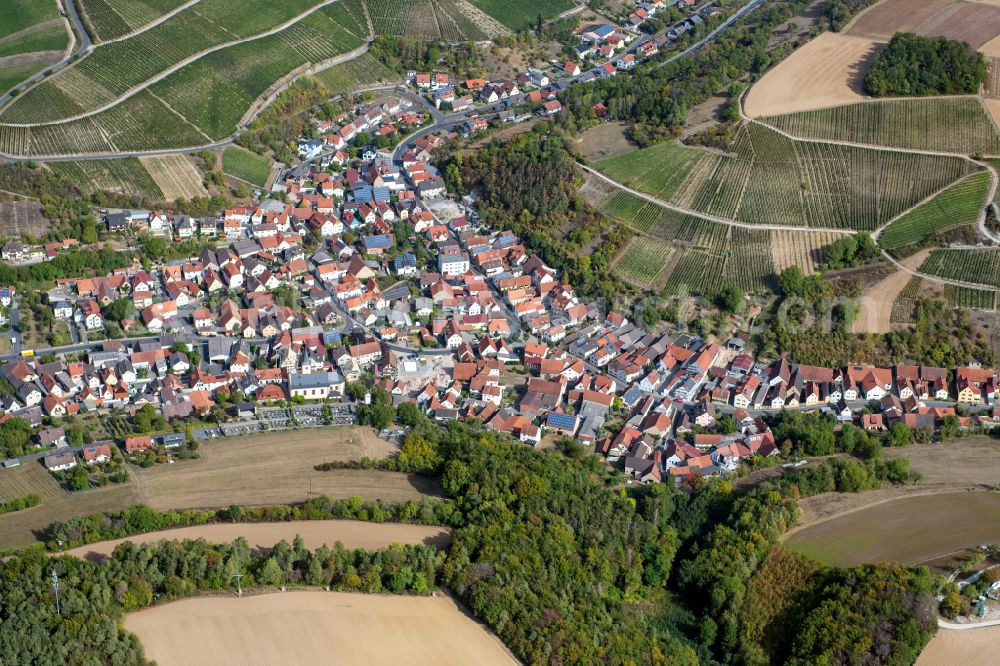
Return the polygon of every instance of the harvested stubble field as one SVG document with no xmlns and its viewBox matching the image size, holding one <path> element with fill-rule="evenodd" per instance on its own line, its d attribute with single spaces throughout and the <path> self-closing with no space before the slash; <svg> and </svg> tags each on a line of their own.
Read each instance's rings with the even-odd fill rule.
<svg viewBox="0 0 1000 666">
<path fill-rule="evenodd" d="M 884 449 L 886 458 L 905 458 L 909 460 L 911 468 L 921 475 L 917 484 L 887 488 L 860 493 L 825 493 L 801 499 L 798 504 L 802 511 L 798 526 L 789 536 L 829 520 L 847 516 L 889 500 L 913 495 L 933 497 L 937 494 L 960 495 L 965 491 L 1000 490 L 997 474 L 1000 469 L 1000 443 L 990 437 L 974 436 L 942 444 L 915 444 L 910 446 Z M 948 465 L 940 464 L 944 456 L 948 459 Z"/>
<path fill-rule="evenodd" d="M 953 666 L 961 664 L 989 663 L 983 659 L 990 655 L 995 655 L 997 647 L 1000 643 L 1000 626 L 978 627 L 972 630 L 953 630 L 939 629 L 926 646 L 917 659 L 914 666 Z"/>
<path fill-rule="evenodd" d="M 1000 154 L 1000 135 L 979 97 L 948 97 L 941 98 L 901 99 L 860 102 L 853 104 L 765 118 L 761 120 L 796 137 L 835 140 L 902 148 L 973 154 Z"/>
<path fill-rule="evenodd" d="M 210 441 L 200 446 L 201 458 L 148 468 L 129 467 L 131 478 L 127 483 L 76 493 L 67 493 L 32 509 L 0 516 L 0 548 L 23 547 L 36 542 L 38 532 L 57 520 L 144 503 L 158 509 L 219 507 L 234 504 L 261 504 L 294 502 L 320 495 L 342 498 L 357 496 L 372 500 L 403 501 L 441 493 L 435 482 L 425 478 L 375 470 L 339 470 L 320 472 L 313 469 L 315 465 L 328 461 L 383 457 L 398 451 L 396 445 L 380 439 L 368 428 L 347 427 L 303 430 Z M 18 470 L 0 470 L 0 488 L 9 474 L 17 474 Z"/>
<path fill-rule="evenodd" d="M 162 666 L 186 665 L 237 666 L 263 666 L 271 664 L 399 664 L 435 666 L 477 664 L 486 666 L 518 664 L 499 640 L 480 624 L 473 620 L 448 596 L 423 597 L 314 592 L 291 592 L 238 599 L 217 597 L 184 600 L 126 615 L 125 628 L 139 636 L 148 657 Z"/>
<path fill-rule="evenodd" d="M 188 199 L 207 196 L 208 192 L 204 186 L 202 177 L 189 157 L 182 155 L 167 155 L 169 156 L 141 157 L 139 159 L 161 191 L 164 199 L 168 201 L 176 201 L 180 199 Z"/>
<path fill-rule="evenodd" d="M 158 509 L 215 507 L 233 504 L 261 504 L 300 501 L 311 496 L 325 495 L 337 498 L 355 496 L 392 501 L 402 501 L 439 493 L 433 481 L 419 477 L 375 470 L 337 470 L 322 472 L 312 469 L 318 463 L 337 460 L 357 460 L 362 457 L 381 458 L 397 452 L 398 446 L 379 438 L 369 428 L 332 428 L 270 433 L 206 443 L 201 448 L 201 459 L 134 470 L 133 475 L 146 503 Z"/>
<path fill-rule="evenodd" d="M 227 523 L 195 526 L 142 534 L 126 538 L 93 543 L 66 551 L 68 555 L 89 559 L 109 556 L 119 544 L 127 541 L 137 544 L 203 539 L 211 543 L 230 543 L 238 538 L 245 538 L 252 549 L 266 552 L 282 539 L 290 543 L 297 536 L 301 537 L 307 549 L 314 550 L 323 545 L 332 546 L 339 541 L 347 549 L 375 550 L 394 544 L 430 544 L 444 548 L 450 539 L 449 529 L 441 527 L 392 523 L 375 523 L 352 520 L 318 520 L 314 521 L 294 521 L 271 523 L 237 524 Z"/>
<path fill-rule="evenodd" d="M 968 43 L 973 49 L 980 49 L 1000 35 L 1000 6 L 987 2 L 969 2 L 962 0 L 883 0 L 857 16 L 846 30 L 847 34 L 886 41 L 896 32 L 911 32 L 928 37 L 939 36 Z"/>
<path fill-rule="evenodd" d="M 666 142 L 596 163 L 596 167 L 614 180 L 650 194 L 663 201 L 703 213 L 754 224 L 872 230 L 955 181 L 975 171 L 975 165 L 968 159 L 793 140 L 754 121 L 740 128 L 729 154 Z"/>
<path fill-rule="evenodd" d="M 845 566 L 890 561 L 917 564 L 938 558 L 956 550 L 995 541 L 1000 528 L 1000 492 L 955 492 L 898 498 L 819 523 L 794 533 L 786 542 L 789 547 L 828 565 Z"/>
<path fill-rule="evenodd" d="M 879 43 L 868 38 L 828 32 L 824 32 L 794 52 L 772 69 L 751 88 L 745 99 L 744 110 L 750 117 L 779 115 L 860 101 L 864 96 L 862 82 Z"/>
</svg>

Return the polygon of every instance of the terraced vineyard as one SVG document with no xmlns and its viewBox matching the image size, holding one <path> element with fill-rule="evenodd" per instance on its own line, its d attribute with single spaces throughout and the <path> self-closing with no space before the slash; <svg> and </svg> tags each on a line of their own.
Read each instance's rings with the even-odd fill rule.
<svg viewBox="0 0 1000 666">
<path fill-rule="evenodd" d="M 995 287 L 1000 287 L 1000 248 L 986 248 L 984 249 L 944 249 L 934 250 L 919 268 L 920 272 L 949 279 Z"/>
<path fill-rule="evenodd" d="M 611 178 L 663 200 L 695 211 L 748 223 L 872 230 L 945 186 L 971 173 L 975 168 L 971 161 L 956 157 L 924 155 L 810 142 L 793 141 L 754 122 L 741 128 L 732 147 L 733 154 L 724 154 L 667 142 L 599 162 L 596 166 Z"/>
<path fill-rule="evenodd" d="M 353 90 L 372 85 L 390 85 L 401 81 L 401 77 L 396 73 L 370 54 L 366 53 L 358 57 L 343 63 L 334 66 L 320 72 L 314 77 L 330 91 L 339 93 Z"/>
<path fill-rule="evenodd" d="M 317 11 L 277 34 L 247 43 L 226 48 L 191 63 L 153 86 L 151 91 L 161 99 L 169 100 L 170 107 L 215 140 L 231 135 L 242 117 L 258 97 L 277 81 L 306 64 L 321 62 L 360 46 L 364 40 L 342 28 L 337 18 L 341 10 L 334 4 Z"/>
<path fill-rule="evenodd" d="M 955 297 L 955 304 L 960 307 L 975 309 L 990 310 L 996 309 L 996 290 L 979 289 L 968 287 L 956 286 L 954 291 Z"/>
<path fill-rule="evenodd" d="M 990 183 L 989 173 L 984 172 L 973 175 L 953 185 L 928 202 L 908 213 L 885 228 L 879 238 L 879 244 L 888 250 L 893 251 L 910 244 L 918 242 L 938 231 L 977 221 L 985 205 Z"/>
<path fill-rule="evenodd" d="M 122 37 L 146 25 L 183 4 L 186 0 L 80 0 L 83 17 L 90 27 L 98 42 Z"/>
<path fill-rule="evenodd" d="M 90 117 L 67 123 L 34 127 L 15 127 L 0 125 L 0 152 L 17 155 L 34 157 L 86 153 L 106 153 L 200 146 L 210 142 L 206 136 L 173 112 L 146 90 L 122 104 Z"/>
<path fill-rule="evenodd" d="M 55 162 L 48 165 L 51 170 L 64 176 L 87 194 L 99 191 L 107 191 L 134 196 L 154 202 L 164 201 L 163 193 L 147 170 L 137 158 Z"/>
<path fill-rule="evenodd" d="M 960 98 L 904 99 L 863 102 L 823 109 L 763 118 L 761 120 L 796 137 L 835 140 L 900 148 L 918 149 L 967 154 L 1000 154 L 1000 134 L 977 96 Z"/>
<path fill-rule="evenodd" d="M 283 23 L 318 4 L 321 0 L 287 0 L 277 3 L 261 0 L 244 0 L 237 4 L 228 0 L 203 0 L 160 24 L 131 38 L 101 45 L 73 65 L 63 69 L 27 91 L 0 112 L 0 122 L 33 124 L 56 121 L 100 108 L 178 63 L 206 49 L 258 34 Z"/>
<path fill-rule="evenodd" d="M 402 35 L 416 39 L 434 40 L 439 39 L 450 42 L 487 40 L 491 36 L 470 17 L 470 10 L 475 11 L 472 7 L 462 8 L 456 0 L 367 0 L 368 11 L 376 33 L 386 35 Z"/>
<path fill-rule="evenodd" d="M 615 265 L 614 270 L 624 278 L 632 283 L 646 287 L 652 284 L 663 270 L 673 249 L 669 244 L 646 238 L 639 237 L 634 239 Z"/>
<path fill-rule="evenodd" d="M 658 246 L 660 240 L 676 244 L 683 253 L 667 280 L 666 288 L 676 293 L 683 285 L 690 291 L 715 291 L 732 281 L 748 292 L 773 288 L 775 276 L 790 265 L 797 265 L 807 274 L 814 272 L 826 259 L 825 248 L 842 235 L 832 231 L 789 231 L 753 230 L 735 227 L 664 208 L 625 191 L 619 191 L 609 198 L 602 212 L 610 218 L 648 236 L 634 242 L 615 269 L 634 283 L 649 285 L 656 276 L 649 277 L 650 269 L 641 276 L 627 273 L 621 269 L 637 244 L 646 243 Z"/>
<path fill-rule="evenodd" d="M 897 324 L 908 324 L 913 322 L 917 300 L 917 295 L 924 280 L 918 276 L 912 276 L 901 291 L 900 291 L 892 305 L 890 316 L 890 323 Z"/>
<path fill-rule="evenodd" d="M 523 30 L 535 24 L 538 16 L 546 20 L 554 17 L 574 7 L 572 0 L 470 0 L 471 3 L 513 31 Z"/>
</svg>

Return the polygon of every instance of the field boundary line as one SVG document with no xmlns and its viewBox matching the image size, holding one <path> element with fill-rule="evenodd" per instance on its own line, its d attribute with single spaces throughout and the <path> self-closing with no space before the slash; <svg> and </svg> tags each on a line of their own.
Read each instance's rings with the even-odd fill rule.
<svg viewBox="0 0 1000 666">
<path fill-rule="evenodd" d="M 96 115 L 117 106 L 151 86 L 157 83 L 186 66 L 208 55 L 227 48 L 240 45 L 272 36 L 294 25 L 319 10 L 339 0 L 323 0 L 315 6 L 288 21 L 265 32 L 241 39 L 214 46 L 193 55 L 161 71 L 156 75 L 134 87 L 113 100 L 95 109 L 54 121 L 49 121 L 38 123 L 0 123 L 0 127 L 11 127 L 32 128 L 44 126 L 62 125 Z M 21 93 L 17 98 L 21 98 L 30 90 L 41 83 L 40 81 Z"/>
<path fill-rule="evenodd" d="M 175 109 L 165 100 L 154 93 L 150 89 L 149 94 L 160 102 L 170 111 L 180 118 L 185 123 L 193 128 L 200 134 L 211 142 L 213 138 L 208 135 L 200 128 L 192 123 L 182 114 Z"/>
<path fill-rule="evenodd" d="M 753 224 L 715 216 L 679 206 L 627 186 L 614 180 L 593 168 L 584 164 L 579 164 L 584 170 L 596 176 L 611 185 L 666 209 L 700 218 L 707 221 L 732 227 L 759 231 L 763 230 L 801 232 L 809 233 L 819 231 L 825 231 L 845 235 L 853 235 L 858 232 L 856 230 L 819 227 L 776 225 L 770 224 Z"/>
</svg>

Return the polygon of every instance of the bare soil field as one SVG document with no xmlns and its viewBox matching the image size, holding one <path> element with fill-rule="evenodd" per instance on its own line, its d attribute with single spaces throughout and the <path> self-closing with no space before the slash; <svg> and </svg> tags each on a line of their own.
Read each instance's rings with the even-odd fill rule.
<svg viewBox="0 0 1000 666">
<path fill-rule="evenodd" d="M 589 161 L 593 162 L 617 156 L 638 149 L 626 136 L 627 124 L 619 122 L 600 123 L 584 132 L 576 142 L 576 148 L 583 157 Z"/>
<path fill-rule="evenodd" d="M 892 331 L 891 318 L 893 304 L 911 277 L 909 273 L 901 270 L 897 270 L 874 284 L 864 292 L 859 300 L 860 308 L 853 325 L 853 333 L 887 333 Z M 925 249 L 900 262 L 908 268 L 915 269 L 920 266 L 930 253 L 930 249 Z"/>
<path fill-rule="evenodd" d="M 990 654 L 996 655 L 997 646 L 1000 645 L 1000 625 L 966 630 L 953 630 L 939 629 L 916 660 L 915 666 L 953 666 L 957 664 L 987 664 Z"/>
<path fill-rule="evenodd" d="M 48 230 L 49 224 L 42 214 L 41 204 L 36 200 L 16 200 L 0 201 L 0 235 L 7 236 L 18 236 L 28 233 L 38 236 L 43 236 Z"/>
<path fill-rule="evenodd" d="M 721 92 L 690 108 L 686 114 L 684 128 L 681 136 L 682 140 L 719 124 L 722 120 L 722 112 L 730 97 L 727 93 Z M 597 159 L 604 159 L 604 157 L 598 157 Z M 607 155 L 611 157 L 615 155 Z"/>
<path fill-rule="evenodd" d="M 850 35 L 865 37 L 881 41 L 888 41 L 895 32 L 914 32 L 920 24 L 942 10 L 954 4 L 956 0 L 882 0 L 857 15 L 846 28 L 844 32 Z"/>
<path fill-rule="evenodd" d="M 252 549 L 266 552 L 281 540 L 292 541 L 297 535 L 302 537 L 307 549 L 314 550 L 323 545 L 331 546 L 340 541 L 345 548 L 374 550 L 394 544 L 432 544 L 444 548 L 451 535 L 447 528 L 431 526 L 390 523 L 375 523 L 351 520 L 321 520 L 244 524 L 214 524 L 172 529 L 90 544 L 66 551 L 68 554 L 83 558 L 109 556 L 119 544 L 128 541 L 137 544 L 203 539 L 211 543 L 229 543 L 240 537 L 245 538 Z"/>
<path fill-rule="evenodd" d="M 471 618 L 448 596 L 422 597 L 310 592 L 291 592 L 241 598 L 199 598 L 183 600 L 128 615 L 124 627 L 137 635 L 145 647 L 147 657 L 162 666 L 185 665 L 239 666 L 338 664 L 476 665 L 485 666 L 518 664 L 495 636 Z"/>
<path fill-rule="evenodd" d="M 0 57 L 0 67 L 19 67 L 33 65 L 41 68 L 59 61 L 62 57 L 63 51 L 34 51 L 27 53 L 21 53 L 3 57 Z"/>
<path fill-rule="evenodd" d="M 825 493 L 800 500 L 801 515 L 799 525 L 786 536 L 820 522 L 888 500 L 909 495 L 949 492 L 964 490 L 1000 490 L 1000 442 L 985 436 L 975 436 L 943 444 L 924 444 L 885 449 L 884 454 L 887 458 L 903 457 L 911 461 L 911 469 L 921 474 L 921 478 L 916 484 L 861 493 Z M 946 457 L 947 464 L 941 464 Z"/>
<path fill-rule="evenodd" d="M 863 99 L 862 80 L 879 43 L 869 38 L 836 33 L 825 32 L 795 51 L 770 71 L 752 87 L 744 101 L 744 112 L 751 117 L 783 114 L 855 102 Z"/>
<path fill-rule="evenodd" d="M 936 493 L 897 498 L 821 522 L 796 532 L 787 539 L 786 545 L 828 565 L 844 566 L 891 561 L 916 564 L 939 558 L 948 553 L 977 544 L 994 542 L 1000 530 L 1000 492 L 967 492 Z"/>
<path fill-rule="evenodd" d="M 1000 99 L 992 98 L 983 98 L 984 105 L 995 123 L 1000 127 Z"/>
<path fill-rule="evenodd" d="M 170 155 L 166 156 L 140 157 L 140 161 L 147 170 L 162 192 L 166 200 L 173 201 L 195 197 L 207 196 L 208 192 L 204 186 L 201 175 L 187 156 L 181 155 Z"/>
<path fill-rule="evenodd" d="M 999 45 L 996 40 L 1000 32 L 1000 6 L 995 2 L 970 2 L 958 0 L 883 0 L 857 16 L 846 30 L 847 34 L 886 41 L 897 31 L 910 32 L 929 37 L 939 36 L 966 42 L 975 49 L 982 50 L 985 55 L 997 55 Z"/>
<path fill-rule="evenodd" d="M 418 476 L 375 470 L 336 470 L 320 473 L 313 466 L 328 461 L 386 457 L 398 449 L 397 445 L 380 439 L 369 427 L 343 427 L 272 433 L 203 443 L 200 449 L 201 458 L 147 468 L 129 467 L 131 478 L 127 483 L 58 496 L 30 509 L 0 516 L 0 549 L 25 547 L 37 542 L 42 531 L 55 521 L 144 503 L 160 510 L 294 502 L 321 495 L 339 498 L 358 496 L 371 500 L 400 501 L 442 494 L 435 481 Z M 17 493 L 44 492 L 53 479 L 36 463 L 42 475 L 32 483 L 19 484 Z M 12 470 L 0 470 L 0 488 L 8 478 L 28 478 L 28 474 L 39 476 L 26 465 Z"/>
</svg>

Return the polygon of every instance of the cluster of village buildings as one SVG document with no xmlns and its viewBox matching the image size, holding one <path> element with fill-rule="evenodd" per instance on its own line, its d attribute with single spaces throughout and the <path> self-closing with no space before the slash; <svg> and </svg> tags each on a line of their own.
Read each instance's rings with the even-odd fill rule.
<svg viewBox="0 0 1000 666">
<path fill-rule="evenodd" d="M 299 142 L 304 162 L 286 173 L 273 188 L 284 196 L 198 219 L 152 211 L 109 212 L 104 219 L 110 232 L 161 234 L 180 240 L 199 239 L 205 247 L 198 255 L 145 268 L 137 264 L 105 276 L 62 279 L 46 296 L 55 318 L 79 326 L 82 336 L 105 329 L 111 306 L 125 298 L 135 307 L 135 319 L 117 322 L 130 338 L 111 340 L 50 359 L 13 357 L 0 366 L 0 375 L 12 389 L 0 394 L 1 421 L 17 416 L 38 427 L 69 415 L 114 410 L 133 412 L 150 405 L 171 424 L 211 413 L 223 391 L 262 403 L 342 400 L 347 382 L 371 379 L 400 403 L 411 402 L 439 421 L 472 418 L 534 446 L 550 435 L 570 437 L 593 447 L 640 482 L 726 473 L 751 456 L 775 455 L 778 444 L 760 415 L 789 407 L 822 409 L 873 432 L 897 423 L 930 430 L 956 412 L 954 402 L 991 408 L 999 392 L 994 372 L 974 364 L 953 370 L 915 366 L 822 368 L 777 361 L 766 365 L 746 352 L 747 336 L 738 335 L 721 345 L 692 336 L 649 333 L 618 313 L 605 314 L 583 299 L 513 233 L 480 225 L 474 198 L 448 199 L 444 181 L 431 164 L 434 152 L 457 135 L 441 131 L 420 137 L 397 164 L 369 145 L 353 160 L 346 151 L 360 133 L 387 135 L 426 120 L 407 100 L 391 97 L 318 123 L 316 137 Z M 486 103 L 522 94 L 519 85 L 550 92 L 545 74 L 534 69 L 516 82 L 465 81 L 461 87 Z M 172 433 L 132 438 L 119 443 L 127 455 L 181 445 L 183 437 Z M 436 93 L 455 89 L 447 74 L 413 74 L 414 85 Z M 40 448 L 60 447 L 66 440 L 57 426 L 37 433 Z M 80 452 L 86 464 L 102 464 L 111 454 L 100 443 Z M 615 28 L 584 34 L 588 44 L 617 45 Z M 49 468 L 64 469 L 76 464 L 74 455 L 56 452 Z M 737 433 L 713 432 L 722 413 L 738 423 Z M 989 410 L 974 417 L 982 424 L 1000 423 L 1000 414 Z M 11 306 L 17 294 L 11 286 L 0 290 L 0 304 Z M 43 252 L 52 255 L 70 248 L 55 243 Z M 976 425 L 972 417 L 961 417 L 961 426 Z M 579 75 L 579 66 L 568 62 L 569 74 Z M 9 243 L 2 252 L 26 251 Z"/>
<path fill-rule="evenodd" d="M 126 297 L 135 305 L 138 321 L 127 327 L 147 337 L 105 342 L 74 360 L 10 359 L 0 370 L 14 391 L 0 396 L 4 418 L 19 416 L 40 427 L 44 419 L 110 409 L 134 411 L 150 405 L 170 423 L 210 413 L 221 391 L 241 394 L 260 403 L 341 399 L 347 383 L 371 377 L 398 402 L 410 401 L 439 421 L 473 418 L 534 446 L 547 435 L 567 436 L 591 445 L 640 481 L 725 473 L 751 455 L 774 455 L 777 445 L 760 414 L 784 408 L 821 407 L 843 421 L 878 431 L 897 421 L 914 428 L 932 428 L 955 411 L 954 402 L 991 406 L 999 393 L 995 374 L 974 365 L 954 370 L 913 366 L 822 368 L 777 361 L 766 366 L 744 351 L 747 337 L 738 335 L 721 346 L 692 336 L 648 333 L 618 313 L 604 314 L 582 299 L 512 233 L 480 226 L 471 197 L 452 203 L 428 158 L 447 137 L 432 137 L 403 156 L 401 166 L 379 157 L 335 173 L 310 164 L 294 170 L 279 184 L 290 203 L 274 201 L 224 211 L 219 219 L 195 220 L 182 216 L 123 213 L 125 223 L 151 232 L 161 225 L 179 238 L 192 226 L 204 241 L 218 245 L 186 259 L 145 269 L 137 265 L 105 276 L 62 279 L 48 297 L 57 318 L 75 317 L 87 328 L 100 329 L 107 306 Z M 722 413 L 730 414 L 740 426 L 738 434 L 712 434 Z M 144 452 L 157 441 L 147 437 L 121 442 L 126 453 Z M 450 202 L 458 213 L 442 220 L 434 202 Z M 275 297 L 285 287 L 292 289 L 294 303 Z M 87 463 L 99 461 L 102 450 L 83 454 Z M 976 417 L 992 424 L 994 413 Z"/>
</svg>

